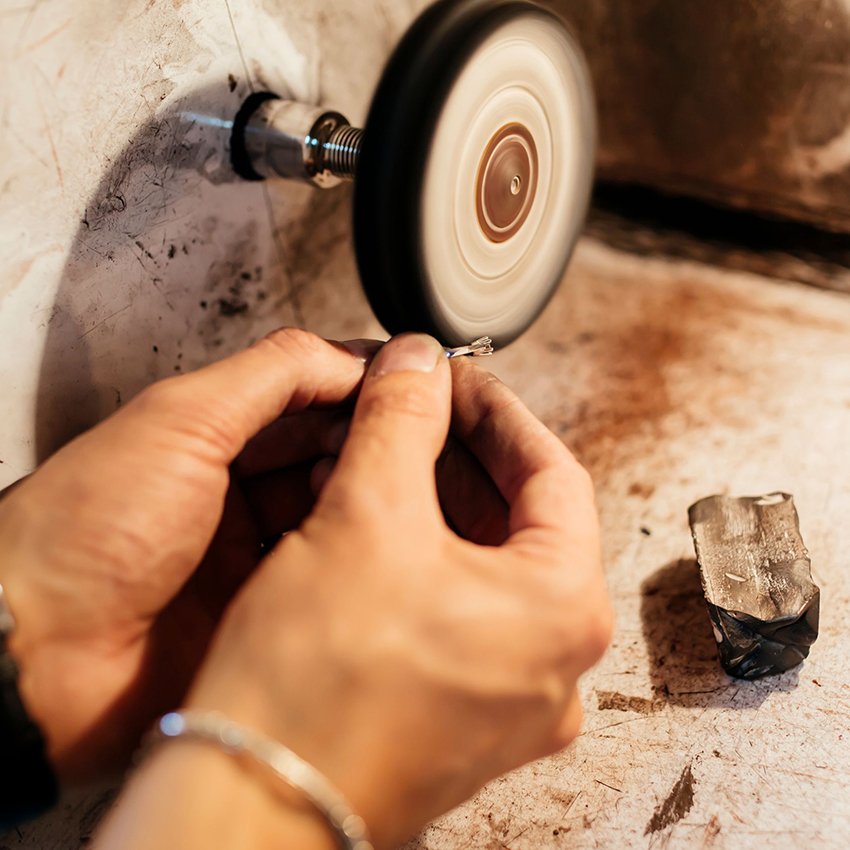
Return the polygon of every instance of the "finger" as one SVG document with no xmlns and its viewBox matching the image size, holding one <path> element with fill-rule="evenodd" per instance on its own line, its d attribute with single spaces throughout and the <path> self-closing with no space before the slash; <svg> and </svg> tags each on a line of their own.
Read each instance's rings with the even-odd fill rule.
<svg viewBox="0 0 850 850">
<path fill-rule="evenodd" d="M 233 474 L 240 478 L 247 478 L 323 456 L 338 455 L 346 436 L 351 416 L 351 410 L 307 410 L 300 413 L 280 417 L 250 439 L 233 464 Z"/>
<path fill-rule="evenodd" d="M 437 510 L 434 464 L 445 442 L 450 418 L 451 392 L 451 375 L 443 347 L 433 338 L 420 334 L 404 334 L 389 341 L 376 356 L 361 387 L 348 435 L 333 474 L 325 486 L 320 503 L 354 499 L 366 503 L 372 495 L 384 505 L 401 506 L 421 505 L 425 499 Z"/>
<path fill-rule="evenodd" d="M 583 721 L 583 711 L 578 691 L 574 690 L 564 711 L 554 737 L 554 744 L 557 749 L 565 749 L 579 735 Z"/>
<path fill-rule="evenodd" d="M 367 367 L 380 349 L 385 344 L 385 340 L 379 340 L 367 338 L 356 338 L 347 340 L 340 342 L 332 340 L 334 344 L 343 346 L 356 357 L 362 361 Z"/>
<path fill-rule="evenodd" d="M 311 333 L 295 328 L 284 328 L 273 333 L 244 351 L 192 373 L 160 382 L 149 387 L 116 415 L 116 420 L 142 416 L 177 433 L 182 433 L 208 448 L 211 460 L 231 463 L 251 437 L 283 414 L 298 412 L 312 406 L 340 405 L 352 398 L 362 379 L 366 366 L 361 354 L 353 354 L 342 344 L 331 343 Z"/>
<path fill-rule="evenodd" d="M 4 488 L 0 490 L 0 500 L 4 499 L 11 494 L 13 490 L 20 486 L 29 478 L 31 474 L 29 474 L 24 476 L 16 481 L 8 485 Z"/>
<path fill-rule="evenodd" d="M 501 545 L 508 538 L 508 506 L 479 461 L 460 441 L 450 435 L 436 465 L 436 477 L 439 500 L 448 524 L 463 538 L 479 545 Z"/>
<path fill-rule="evenodd" d="M 316 463 L 312 470 L 310 478 L 310 485 L 313 494 L 317 499 L 334 469 L 336 464 L 336 458 L 332 457 L 326 457 Z"/>
<path fill-rule="evenodd" d="M 251 511 L 260 530 L 260 537 L 264 540 L 292 530 L 297 527 L 311 511 L 316 501 L 310 484 L 312 464 L 308 462 L 243 480 L 240 483 Z"/>
<path fill-rule="evenodd" d="M 551 532 L 562 535 L 595 537 L 597 523 L 592 485 L 587 474 L 559 439 L 532 414 L 512 391 L 490 373 L 470 362 L 456 362 L 453 366 L 453 432 L 478 458 L 509 505 L 510 511 L 509 529 L 512 536 L 524 530 Z"/>
</svg>

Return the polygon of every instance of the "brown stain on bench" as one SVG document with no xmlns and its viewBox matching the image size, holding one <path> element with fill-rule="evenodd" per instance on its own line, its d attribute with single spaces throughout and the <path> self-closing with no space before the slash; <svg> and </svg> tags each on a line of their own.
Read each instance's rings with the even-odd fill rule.
<svg viewBox="0 0 850 850">
<path fill-rule="evenodd" d="M 645 830 L 645 835 L 658 832 L 674 824 L 684 818 L 693 806 L 696 783 L 692 771 L 690 763 L 684 769 L 665 800 L 657 807 Z"/>
</svg>

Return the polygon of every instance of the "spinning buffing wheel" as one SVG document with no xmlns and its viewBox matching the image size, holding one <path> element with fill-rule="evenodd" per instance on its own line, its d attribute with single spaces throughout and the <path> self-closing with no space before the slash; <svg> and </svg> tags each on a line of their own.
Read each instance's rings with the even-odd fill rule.
<svg viewBox="0 0 850 850">
<path fill-rule="evenodd" d="M 428 332 L 449 345 L 459 345 L 486 334 L 503 347 L 524 332 L 547 303 L 561 279 L 585 218 L 591 188 L 595 141 L 595 116 L 588 72 L 578 45 L 559 17 L 525 0 L 442 0 L 424 12 L 404 36 L 383 73 L 363 132 L 351 127 L 341 115 L 257 94 L 244 106 L 234 125 L 234 166 L 246 177 L 295 176 L 325 186 L 356 175 L 354 202 L 354 241 L 362 283 L 376 316 L 390 333 L 414 330 Z"/>
</svg>

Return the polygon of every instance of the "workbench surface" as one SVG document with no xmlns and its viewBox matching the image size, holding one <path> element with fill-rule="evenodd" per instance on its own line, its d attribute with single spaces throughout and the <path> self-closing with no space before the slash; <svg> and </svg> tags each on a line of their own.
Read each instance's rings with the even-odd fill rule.
<svg viewBox="0 0 850 850">
<path fill-rule="evenodd" d="M 501 778 L 411 842 L 406 850 L 574 848 L 846 848 L 850 842 L 850 687 L 846 659 L 850 649 L 850 596 L 844 579 L 850 542 L 850 448 L 850 298 L 844 295 L 688 263 L 634 257 L 585 239 L 556 298 L 531 332 L 489 363 L 585 462 L 596 480 L 608 579 L 618 622 L 611 649 L 581 685 L 586 716 L 582 735 L 568 750 Z M 701 596 L 686 512 L 694 500 L 713 493 L 758 494 L 776 490 L 794 494 L 822 600 L 820 637 L 804 665 L 781 676 L 750 683 L 728 679 L 718 664 L 710 625 Z M 110 791 L 69 799 L 53 815 L 0 838 L 1 850 L 29 847 L 77 850 L 113 797 Z M 329 278 L 320 274 L 316 287 L 305 295 L 304 311 L 319 332 L 332 332 L 335 320 L 327 305 Z M 340 239 L 331 262 L 347 264 L 345 240 Z M 375 332 L 374 322 L 358 307 L 362 332 Z"/>
<path fill-rule="evenodd" d="M 497 370 L 582 459 L 595 478 L 602 523 L 606 569 L 617 620 L 613 644 L 602 662 L 581 683 L 586 715 L 583 734 L 569 750 L 495 782 L 470 803 L 429 828 L 411 849 L 442 850 L 461 848 L 736 848 L 850 847 L 850 596 L 846 583 L 850 528 L 846 519 L 850 503 L 850 298 L 807 287 L 690 264 L 638 258 L 585 242 L 559 295 L 531 334 L 496 361 Z M 822 597 L 820 638 L 802 667 L 758 682 L 733 681 L 721 671 L 701 591 L 687 519 L 688 505 L 709 494 L 754 495 L 779 490 L 793 493 Z"/>
<path fill-rule="evenodd" d="M 847 848 L 850 844 L 850 683 L 850 603 L 846 565 L 850 544 L 850 296 L 694 263 L 639 257 L 585 239 L 554 301 L 528 335 L 488 362 L 586 462 L 597 483 L 607 571 L 618 622 L 612 648 L 581 686 L 586 713 L 584 732 L 569 750 L 497 781 L 410 844 L 408 850 L 572 848 Z M 148 383 L 228 355 L 281 324 L 300 324 L 334 339 L 381 334 L 358 284 L 350 238 L 350 193 L 344 188 L 322 193 L 299 185 L 237 182 L 228 165 L 229 122 L 249 92 L 265 88 L 343 109 L 354 123 L 362 121 L 383 63 L 424 0 L 249 0 L 245 2 L 37 0 L 1 12 L 0 56 L 14 85 L 4 90 L 5 155 L 0 160 L 0 489 L 27 473 L 61 443 L 121 405 Z M 720 669 L 698 583 L 687 522 L 687 506 L 710 493 L 757 494 L 777 490 L 793 493 L 822 597 L 820 637 L 802 668 L 758 683 L 732 682 Z M 51 816 L 0 837 L 0 849 L 76 850 L 87 840 L 114 793 L 102 790 L 66 799 Z M 804 279 L 833 279 L 834 263 L 822 265 Z"/>
</svg>

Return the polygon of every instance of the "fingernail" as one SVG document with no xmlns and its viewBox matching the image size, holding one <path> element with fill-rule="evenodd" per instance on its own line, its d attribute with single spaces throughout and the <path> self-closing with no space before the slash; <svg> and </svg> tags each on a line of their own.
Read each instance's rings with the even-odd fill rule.
<svg viewBox="0 0 850 850">
<path fill-rule="evenodd" d="M 347 437 L 350 425 L 350 418 L 346 417 L 337 421 L 330 425 L 325 435 L 323 442 L 323 447 L 327 455 L 338 456 Z"/>
<path fill-rule="evenodd" d="M 363 338 L 349 340 L 343 341 L 342 344 L 354 357 L 364 363 L 369 363 L 385 343 L 383 341 Z"/>
<path fill-rule="evenodd" d="M 440 359 L 445 357 L 445 350 L 434 338 L 424 334 L 410 333 L 395 337 L 381 348 L 372 365 L 372 373 L 375 378 L 391 373 L 403 371 L 413 371 L 426 373 L 434 371 Z"/>
</svg>

